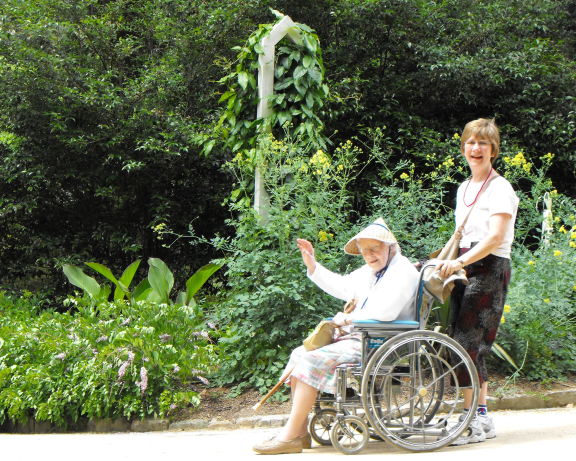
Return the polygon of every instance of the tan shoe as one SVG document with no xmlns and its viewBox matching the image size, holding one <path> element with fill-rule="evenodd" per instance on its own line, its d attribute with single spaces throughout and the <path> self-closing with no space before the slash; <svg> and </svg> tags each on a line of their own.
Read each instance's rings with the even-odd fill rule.
<svg viewBox="0 0 576 461">
<path fill-rule="evenodd" d="M 297 439 L 301 441 L 302 447 L 304 449 L 310 449 L 312 445 L 312 439 L 310 434 L 308 433 L 306 433 L 306 434 L 297 438 Z"/>
<path fill-rule="evenodd" d="M 295 438 L 289 441 L 283 441 L 277 440 L 275 437 L 273 438 L 253 446 L 254 451 L 260 454 L 266 454 L 271 455 L 278 454 L 301 453 L 303 448 L 302 437 Z"/>
</svg>

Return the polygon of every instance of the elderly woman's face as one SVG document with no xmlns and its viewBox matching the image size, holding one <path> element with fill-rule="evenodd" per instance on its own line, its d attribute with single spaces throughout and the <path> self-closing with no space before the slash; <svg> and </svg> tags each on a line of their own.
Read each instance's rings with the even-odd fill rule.
<svg viewBox="0 0 576 461">
<path fill-rule="evenodd" d="M 365 261 L 375 272 L 382 269 L 387 265 L 389 256 L 390 246 L 378 240 L 372 239 L 357 239 L 356 243 L 359 251 L 363 257 Z"/>
</svg>

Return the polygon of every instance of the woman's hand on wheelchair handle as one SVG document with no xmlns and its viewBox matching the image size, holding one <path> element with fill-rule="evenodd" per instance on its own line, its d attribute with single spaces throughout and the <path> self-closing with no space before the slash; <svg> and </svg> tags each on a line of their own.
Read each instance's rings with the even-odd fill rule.
<svg viewBox="0 0 576 461">
<path fill-rule="evenodd" d="M 442 278 L 446 278 L 450 276 L 455 272 L 463 268 L 463 264 L 459 260 L 443 260 L 439 261 L 437 265 L 435 270 L 439 272 L 439 273 Z"/>
</svg>

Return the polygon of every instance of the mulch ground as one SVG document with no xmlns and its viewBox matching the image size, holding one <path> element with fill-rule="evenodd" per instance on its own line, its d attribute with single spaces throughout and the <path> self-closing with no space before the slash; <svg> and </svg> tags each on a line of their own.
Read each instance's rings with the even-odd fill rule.
<svg viewBox="0 0 576 461">
<path fill-rule="evenodd" d="M 171 416 L 171 420 L 200 419 L 214 419 L 229 420 L 241 417 L 249 417 L 259 415 L 288 414 L 290 409 L 290 402 L 268 401 L 256 412 L 251 408 L 263 397 L 256 391 L 247 391 L 237 396 L 231 397 L 230 389 L 224 388 L 206 388 L 201 393 L 201 405 L 194 409 L 185 409 Z M 497 376 L 492 378 L 490 386 L 490 396 L 501 397 L 519 395 L 536 395 L 554 391 L 576 390 L 576 377 L 571 377 L 565 381 L 535 382 L 520 380 L 512 380 L 504 376 Z"/>
</svg>

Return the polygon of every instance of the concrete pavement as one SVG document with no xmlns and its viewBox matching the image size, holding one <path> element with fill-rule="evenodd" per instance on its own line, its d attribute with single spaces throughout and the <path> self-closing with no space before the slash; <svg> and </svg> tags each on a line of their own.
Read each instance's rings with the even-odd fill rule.
<svg viewBox="0 0 576 461">
<path fill-rule="evenodd" d="M 129 432 L 104 434 L 88 433 L 62 434 L 0 434 L 0 455 L 2 460 L 19 461 L 30 461 L 35 460 L 50 461 L 135 460 L 139 461 L 178 460 L 224 459 L 228 460 L 253 459 L 258 456 L 251 451 L 251 445 L 273 434 L 277 428 L 261 429 L 244 429 L 221 431 L 170 431 L 141 433 Z M 461 461 L 464 455 L 468 461 L 479 461 L 508 459 L 548 459 L 559 456 L 569 460 L 573 457 L 576 444 L 576 408 L 556 408 L 548 409 L 513 411 L 499 411 L 491 413 L 497 427 L 498 437 L 483 443 L 458 447 L 448 447 L 434 452 L 420 453 L 411 453 L 389 446 L 382 442 L 370 442 L 368 446 L 359 456 L 411 456 L 410 461 Z M 315 447 L 298 455 L 283 455 L 282 459 L 296 456 L 313 457 L 318 460 L 332 459 L 336 456 L 343 456 L 331 447 Z"/>
</svg>

